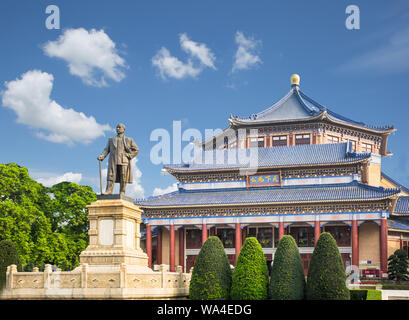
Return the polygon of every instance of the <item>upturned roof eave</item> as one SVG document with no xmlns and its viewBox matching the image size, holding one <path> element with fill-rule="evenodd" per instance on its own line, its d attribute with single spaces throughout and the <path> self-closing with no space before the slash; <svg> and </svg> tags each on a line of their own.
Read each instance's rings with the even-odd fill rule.
<svg viewBox="0 0 409 320">
<path fill-rule="evenodd" d="M 385 135 L 383 134 L 389 134 L 398 130 L 394 128 L 386 129 L 377 129 L 369 128 L 365 126 L 356 125 L 349 122 L 340 121 L 333 118 L 329 113 L 325 110 L 318 114 L 318 115 L 307 118 L 296 119 L 276 120 L 261 121 L 240 119 L 229 118 L 229 122 L 233 125 L 238 126 L 246 126 L 244 127 L 263 125 L 274 125 L 281 124 L 294 123 L 311 122 L 317 120 L 327 120 L 335 124 L 351 127 L 355 129 L 362 130 L 373 133 Z"/>
</svg>

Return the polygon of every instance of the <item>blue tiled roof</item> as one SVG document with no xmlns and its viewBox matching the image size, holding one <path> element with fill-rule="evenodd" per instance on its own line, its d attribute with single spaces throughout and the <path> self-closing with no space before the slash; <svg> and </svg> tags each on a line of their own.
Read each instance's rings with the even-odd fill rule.
<svg viewBox="0 0 409 320">
<path fill-rule="evenodd" d="M 399 187 L 404 191 L 408 193 L 409 193 L 409 189 L 395 180 L 395 179 L 392 178 L 388 175 L 383 172 L 381 172 L 381 176 L 386 179 L 390 181 L 392 183 L 398 187 Z"/>
<path fill-rule="evenodd" d="M 311 202 L 318 201 L 367 200 L 382 199 L 399 193 L 401 189 L 387 189 L 374 187 L 362 184 L 355 181 L 347 184 L 318 185 L 304 186 L 278 187 L 255 188 L 249 189 L 242 188 L 238 189 L 200 190 L 190 191 L 180 189 L 174 192 L 146 199 L 135 202 L 142 207 L 162 207 L 183 206 L 206 205 L 239 204 L 282 203 Z"/>
<path fill-rule="evenodd" d="M 326 111 L 329 117 L 334 120 L 373 130 L 382 131 L 393 129 L 393 126 L 376 127 L 368 125 L 362 122 L 358 122 L 345 117 L 334 112 L 318 103 L 310 98 L 299 89 L 292 88 L 284 97 L 265 110 L 256 114 L 254 114 L 247 118 L 241 118 L 237 116 L 229 118 L 233 121 L 244 123 L 256 123 L 280 121 L 287 121 L 314 118 Z"/>
<path fill-rule="evenodd" d="M 408 215 L 409 217 L 409 196 L 402 196 L 397 199 L 397 200 L 395 208 L 393 213 L 395 214 L 402 215 Z"/>
<path fill-rule="evenodd" d="M 188 171 L 211 170 L 243 168 L 255 167 L 262 168 L 271 168 L 310 165 L 331 164 L 338 164 L 349 163 L 359 161 L 370 157 L 370 153 L 357 153 L 349 152 L 348 143 L 307 145 L 287 146 L 274 147 L 251 149 L 227 149 L 215 151 L 206 151 L 202 153 L 201 158 L 194 160 L 190 164 L 172 165 L 165 165 L 164 168 L 176 171 Z M 239 161 L 241 158 L 248 159 L 253 151 L 257 151 L 257 159 L 255 159 L 255 165 L 249 161 Z M 234 162 L 229 161 L 229 152 L 235 152 Z M 213 159 L 210 164 L 206 164 L 204 159 L 209 159 Z M 221 161 L 215 161 L 220 156 Z M 243 157 L 240 152 L 243 152 Z"/>
<path fill-rule="evenodd" d="M 388 229 L 393 229 L 400 230 L 409 231 L 409 221 L 401 219 L 394 218 L 390 218 L 389 220 L 388 218 Z"/>
</svg>

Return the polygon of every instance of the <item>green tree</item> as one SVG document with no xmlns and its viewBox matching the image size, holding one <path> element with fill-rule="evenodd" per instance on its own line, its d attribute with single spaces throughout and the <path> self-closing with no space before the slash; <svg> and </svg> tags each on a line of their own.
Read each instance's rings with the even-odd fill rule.
<svg viewBox="0 0 409 320">
<path fill-rule="evenodd" d="M 231 299 L 236 300 L 260 300 L 267 299 L 268 293 L 268 269 L 261 245 L 255 237 L 248 237 L 241 249 L 233 275 L 231 291 Z"/>
<path fill-rule="evenodd" d="M 308 300 L 350 300 L 350 295 L 349 291 L 346 285 L 346 274 L 341 256 L 335 240 L 330 233 L 324 231 L 321 235 L 314 249 L 310 263 L 306 288 L 306 296 Z"/>
<path fill-rule="evenodd" d="M 403 280 L 408 280 L 409 278 L 408 265 L 408 257 L 406 251 L 401 249 L 397 249 L 388 259 L 388 273 L 389 279 L 394 280 L 396 280 L 398 283 Z"/>
<path fill-rule="evenodd" d="M 50 198 L 44 207 L 44 212 L 50 220 L 53 234 L 49 240 L 53 250 L 53 255 L 52 260 L 63 270 L 69 270 L 75 268 L 79 263 L 79 254 L 85 249 L 88 244 L 88 232 L 89 226 L 87 205 L 97 200 L 96 195 L 89 186 L 83 186 L 69 182 L 62 182 L 49 188 L 45 189 Z"/>
<path fill-rule="evenodd" d="M 210 236 L 203 245 L 196 259 L 190 283 L 189 294 L 189 298 L 193 300 L 214 300 L 229 299 L 232 279 L 232 272 L 222 243 L 218 237 L 214 236 Z"/>
<path fill-rule="evenodd" d="M 10 240 L 16 245 L 22 265 L 26 270 L 31 270 L 35 266 L 41 267 L 46 263 L 55 264 L 63 270 L 69 270 L 78 265 L 79 253 L 86 248 L 88 241 L 88 226 L 86 205 L 96 200 L 96 196 L 88 186 L 80 186 L 74 183 L 63 182 L 48 189 L 30 177 L 27 168 L 21 167 L 16 164 L 0 164 L 0 240 Z"/>
<path fill-rule="evenodd" d="M 41 207 L 48 197 L 45 193 L 43 186 L 29 177 L 27 169 L 14 164 L 10 164 L 6 165 L 0 164 L 0 240 L 10 240 L 16 245 L 23 266 L 28 265 L 30 261 L 41 262 L 47 251 L 47 246 L 48 236 L 51 232 L 51 226 Z"/>
<path fill-rule="evenodd" d="M 6 240 L 2 240 L 1 242 L 0 240 L 0 292 L 1 292 L 5 285 L 6 279 L 6 273 L 7 267 L 13 264 L 17 266 L 17 271 L 22 271 L 21 265 L 17 249 L 14 243 L 10 241 Z"/>
<path fill-rule="evenodd" d="M 304 299 L 305 287 L 305 278 L 298 247 L 293 237 L 289 235 L 284 235 L 280 241 L 274 256 L 274 260 L 271 272 L 270 285 L 270 298 L 276 300 L 300 300 Z"/>
</svg>

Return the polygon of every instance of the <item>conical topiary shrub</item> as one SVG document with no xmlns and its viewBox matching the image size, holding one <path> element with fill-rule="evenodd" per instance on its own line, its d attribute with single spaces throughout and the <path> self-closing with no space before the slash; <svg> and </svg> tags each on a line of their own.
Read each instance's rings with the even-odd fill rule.
<svg viewBox="0 0 409 320">
<path fill-rule="evenodd" d="M 190 283 L 189 298 L 193 300 L 210 300 L 229 299 L 232 277 L 232 272 L 222 243 L 218 237 L 214 236 L 210 236 L 202 247 L 195 261 L 192 275 Z"/>
<path fill-rule="evenodd" d="M 350 295 L 349 290 L 346 286 L 346 274 L 341 256 L 335 240 L 329 232 L 323 232 L 319 238 L 311 258 L 308 275 L 306 289 L 306 296 L 308 300 L 350 300 Z"/>
<path fill-rule="evenodd" d="M 0 241 L 0 293 L 5 285 L 6 279 L 6 273 L 7 267 L 13 264 L 17 265 L 17 269 L 18 271 L 22 271 L 22 269 L 17 249 L 15 245 L 12 241 L 7 240 L 4 240 Z"/>
<path fill-rule="evenodd" d="M 258 300 L 267 299 L 268 291 L 268 269 L 261 245 L 255 237 L 248 237 L 241 249 L 233 275 L 231 293 L 231 298 L 235 300 Z"/>
<path fill-rule="evenodd" d="M 289 235 L 284 235 L 279 242 L 278 247 L 274 256 L 274 260 L 271 272 L 270 285 L 270 298 L 276 300 L 300 300 L 304 299 L 305 287 L 305 279 L 298 247 L 293 237 Z"/>
<path fill-rule="evenodd" d="M 402 280 L 408 280 L 409 278 L 408 265 L 408 257 L 406 251 L 401 249 L 397 249 L 388 259 L 388 271 L 389 279 L 391 280 L 395 280 L 399 283 Z"/>
</svg>

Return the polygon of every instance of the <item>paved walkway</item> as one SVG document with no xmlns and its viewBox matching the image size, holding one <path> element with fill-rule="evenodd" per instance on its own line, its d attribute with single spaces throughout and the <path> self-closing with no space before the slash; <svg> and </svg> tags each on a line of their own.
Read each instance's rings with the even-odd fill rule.
<svg viewBox="0 0 409 320">
<path fill-rule="evenodd" d="M 381 290 L 382 294 L 382 300 L 409 300 L 409 290 Z"/>
</svg>

